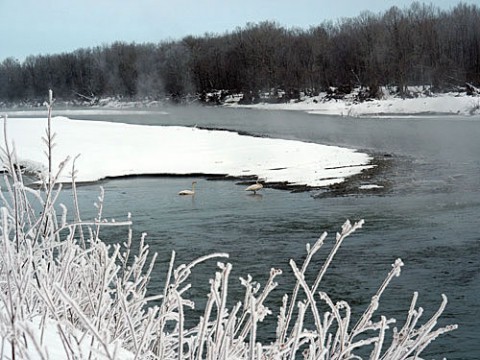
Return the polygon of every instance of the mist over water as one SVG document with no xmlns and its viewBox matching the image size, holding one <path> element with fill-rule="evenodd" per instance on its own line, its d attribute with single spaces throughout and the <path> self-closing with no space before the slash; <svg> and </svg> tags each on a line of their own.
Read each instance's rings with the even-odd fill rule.
<svg viewBox="0 0 480 360">
<path fill-rule="evenodd" d="M 321 290 L 330 294 L 334 301 L 344 299 L 353 306 L 354 318 L 358 318 L 390 269 L 396 258 L 401 258 L 405 263 L 401 276 L 394 280 L 382 299 L 378 313 L 397 318 L 399 328 L 403 324 L 414 290 L 419 292 L 418 305 L 425 309 L 424 319 L 435 312 L 440 304 L 442 292 L 448 296 L 449 303 L 440 324 L 459 323 L 459 329 L 436 339 L 423 355 L 424 358 L 477 359 L 480 353 L 480 275 L 480 233 L 478 229 L 480 209 L 480 123 L 476 118 L 365 119 L 321 116 L 296 112 L 194 107 L 176 107 L 152 114 L 98 115 L 74 116 L 80 118 L 154 125 L 177 125 L 229 129 L 256 135 L 300 140 L 356 148 L 382 159 L 387 165 L 365 182 L 384 185 L 384 189 L 369 191 L 354 189 L 340 196 L 317 196 L 318 190 L 296 193 L 266 188 L 257 197 L 244 192 L 245 186 L 232 180 L 211 181 L 204 178 L 145 177 L 111 180 L 78 188 L 84 219 L 95 214 L 93 203 L 98 195 L 99 184 L 105 188 L 105 216 L 121 220 L 131 211 L 134 224 L 134 239 L 139 239 L 142 232 L 148 232 L 147 240 L 152 250 L 160 254 L 151 288 L 152 292 L 161 292 L 171 251 L 176 250 L 178 264 L 212 252 L 229 252 L 232 266 L 230 301 L 243 299 L 238 277 L 250 275 L 263 285 L 267 279 L 271 267 L 281 268 L 284 272 L 269 304 L 274 313 L 266 323 L 266 339 L 274 328 L 276 315 L 283 293 L 291 290 L 293 277 L 288 265 L 289 258 L 301 263 L 305 254 L 305 243 L 314 243 L 324 230 L 329 232 L 329 240 L 313 263 L 309 276 L 315 276 L 334 240 L 334 235 L 345 220 L 366 219 L 365 227 L 346 240 L 325 277 Z M 201 311 L 208 288 L 208 280 L 214 276 L 216 260 L 201 265 L 192 275 L 193 288 L 189 292 Z M 104 241 L 124 242 L 128 229 L 116 228 L 103 232 Z M 197 180 L 197 195 L 193 198 L 178 197 L 178 191 L 189 188 L 192 180 Z M 71 200 L 66 191 L 64 200 L 68 205 Z"/>
</svg>

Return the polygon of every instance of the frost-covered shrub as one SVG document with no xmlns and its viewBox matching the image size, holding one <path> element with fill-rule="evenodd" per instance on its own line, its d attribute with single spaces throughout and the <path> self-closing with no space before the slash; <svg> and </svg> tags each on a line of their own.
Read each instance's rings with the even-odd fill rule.
<svg viewBox="0 0 480 360">
<path fill-rule="evenodd" d="M 267 344 L 260 341 L 259 325 L 266 316 L 273 316 L 274 309 L 265 307 L 265 301 L 277 284 L 275 279 L 282 274 L 280 270 L 272 269 L 268 280 L 263 287 L 248 276 L 239 280 L 245 289 L 245 295 L 231 307 L 227 307 L 232 264 L 225 262 L 229 255 L 220 253 L 195 259 L 189 264 L 176 265 L 174 252 L 171 257 L 162 293 L 152 296 L 146 295 L 156 258 L 156 254 L 151 254 L 144 234 L 139 241 L 138 250 L 133 253 L 130 215 L 122 223 L 103 219 L 103 190 L 97 202 L 98 214 L 93 220 L 82 220 L 76 195 L 74 160 L 72 168 L 73 205 L 59 204 L 57 199 L 63 188 L 56 181 L 59 173 L 66 170 L 66 161 L 55 173 L 50 166 L 43 174 L 39 189 L 25 186 L 21 167 L 16 166 L 14 151 L 6 139 L 1 159 L 6 170 L 0 198 L 0 357 L 7 359 L 306 359 L 360 359 L 359 354 L 368 353 L 370 359 L 400 359 L 417 358 L 433 339 L 457 326 L 435 327 L 447 303 L 445 295 L 438 311 L 429 319 L 421 324 L 422 309 L 417 307 L 417 293 L 413 297 L 402 328 L 391 328 L 396 320 L 376 313 L 382 293 L 395 276 L 399 276 L 403 263 L 399 258 L 362 315 L 353 314 L 349 304 L 343 301 L 334 303 L 327 293 L 321 291 L 319 286 L 338 249 L 346 238 L 362 226 L 363 221 L 352 224 L 347 221 L 335 238 L 333 247 L 312 283 L 307 283 L 305 275 L 313 258 L 321 249 L 328 235 L 324 233 L 315 244 L 307 246 L 305 258 L 301 266 L 291 259 L 290 264 L 296 284 L 290 293 L 284 296 L 279 312 L 275 339 Z M 186 295 L 191 285 L 188 278 L 198 263 L 218 260 L 218 270 L 210 280 L 210 291 L 201 317 L 195 325 L 186 327 L 185 310 L 195 305 Z M 124 243 L 108 246 L 102 240 L 102 229 L 108 226 L 126 226 L 130 230 Z M 46 136 L 47 156 L 51 158 L 54 136 L 50 131 L 52 98 L 48 103 L 49 112 Z M 67 221 L 67 211 L 72 212 L 72 221 Z M 321 311 L 325 304 L 329 311 Z M 391 340 L 386 341 L 388 332 Z"/>
</svg>

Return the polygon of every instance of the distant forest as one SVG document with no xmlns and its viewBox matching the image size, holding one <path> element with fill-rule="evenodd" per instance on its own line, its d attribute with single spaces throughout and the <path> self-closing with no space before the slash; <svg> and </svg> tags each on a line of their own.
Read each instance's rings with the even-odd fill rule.
<svg viewBox="0 0 480 360">
<path fill-rule="evenodd" d="M 388 11 L 378 14 L 363 12 L 357 17 L 325 22 L 309 29 L 287 28 L 270 21 L 247 25 L 224 34 L 206 34 L 202 36 L 189 36 L 177 41 L 164 41 L 157 44 L 115 43 L 99 47 L 83 49 L 68 53 L 27 57 L 22 63 L 12 58 L 5 59 L 0 65 L 0 101 L 5 103 L 44 98 L 48 88 L 54 89 L 56 98 L 67 100 L 87 100 L 93 102 L 103 97 L 170 99 L 180 101 L 189 95 L 204 99 L 208 93 L 220 90 L 233 93 L 254 94 L 280 90 L 292 98 L 303 92 L 314 94 L 332 87 L 348 90 L 358 85 L 368 90 L 368 96 L 376 97 L 380 86 L 389 86 L 404 94 L 408 85 L 430 85 L 437 92 L 468 84 L 480 85 L 480 6 L 461 3 L 449 10 L 443 11 L 433 5 L 414 3 L 408 8 L 391 7 Z"/>
</svg>

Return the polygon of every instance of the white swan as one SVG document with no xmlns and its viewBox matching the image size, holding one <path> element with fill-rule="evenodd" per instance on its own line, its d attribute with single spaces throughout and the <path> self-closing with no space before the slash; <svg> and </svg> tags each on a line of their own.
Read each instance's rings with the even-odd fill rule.
<svg viewBox="0 0 480 360">
<path fill-rule="evenodd" d="M 192 184 L 192 189 L 190 190 L 183 190 L 178 193 L 178 195 L 193 195 L 191 196 L 195 195 L 195 187 L 196 181 L 193 181 Z"/>
<path fill-rule="evenodd" d="M 259 179 L 257 179 L 255 184 L 253 184 L 249 186 L 244 190 L 247 191 L 252 191 L 254 195 L 255 193 L 263 188 L 263 186 L 260 182 L 259 184 Z"/>
</svg>

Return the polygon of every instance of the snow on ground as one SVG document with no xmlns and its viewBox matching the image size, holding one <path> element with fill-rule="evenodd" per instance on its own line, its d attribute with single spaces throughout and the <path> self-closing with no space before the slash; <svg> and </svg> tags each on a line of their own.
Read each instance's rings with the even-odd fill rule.
<svg viewBox="0 0 480 360">
<path fill-rule="evenodd" d="M 303 101 L 274 104 L 264 103 L 249 105 L 238 105 L 237 101 L 228 102 L 228 106 L 235 107 L 245 107 L 261 109 L 284 110 L 299 110 L 308 112 L 314 114 L 337 115 L 342 116 L 353 116 L 357 117 L 377 115 L 385 115 L 392 117 L 399 115 L 420 115 L 431 114 L 454 115 L 476 115 L 480 114 L 480 96 L 474 96 L 460 95 L 456 93 L 445 93 L 404 99 L 397 97 L 386 95 L 380 100 L 375 100 L 359 102 L 348 96 L 343 99 L 325 101 L 325 93 L 315 97 L 306 97 Z"/>
<path fill-rule="evenodd" d="M 30 360 L 61 359 L 68 359 L 65 349 L 65 344 L 61 336 L 66 334 L 70 338 L 75 337 L 76 341 L 71 341 L 70 344 L 75 344 L 75 348 L 71 349 L 78 356 L 77 359 L 87 359 L 92 349 L 91 340 L 91 336 L 83 336 L 82 332 L 72 328 L 68 325 L 48 318 L 44 320 L 45 324 L 42 323 L 42 314 L 40 314 L 31 321 L 23 321 L 17 325 L 21 329 L 29 336 L 26 340 L 30 345 L 25 353 L 19 353 L 17 347 L 17 358 Z M 124 349 L 118 343 L 109 346 L 109 350 L 112 354 L 116 354 L 115 359 L 130 360 L 135 358 L 134 354 Z M 10 359 L 11 349 L 11 343 L 0 336 L 0 340 L 3 347 L 0 356 L 3 359 Z M 107 356 L 95 350 L 91 353 L 95 354 L 92 358 L 96 360 L 108 360 Z M 63 334 L 61 333 L 60 328 L 62 328 Z"/>
<path fill-rule="evenodd" d="M 274 110 L 292 110 L 303 111 L 315 114 L 361 117 L 373 117 L 403 118 L 414 115 L 460 115 L 465 116 L 480 115 L 480 95 L 472 96 L 462 92 L 438 93 L 430 93 L 427 87 L 408 87 L 412 97 L 403 99 L 396 94 L 391 94 L 387 88 L 382 88 L 382 99 L 372 99 L 361 102 L 357 100 L 360 89 L 356 88 L 350 94 L 344 95 L 337 99 L 333 99 L 324 92 L 316 96 L 302 96 L 301 101 L 295 100 L 280 103 L 262 102 L 246 105 L 240 105 L 241 94 L 231 95 L 226 98 L 224 105 L 228 107 L 237 107 Z M 157 101 L 120 101 L 116 99 L 106 98 L 97 105 L 82 107 L 76 107 L 69 103 L 64 103 L 60 108 L 56 105 L 55 112 L 65 116 L 102 115 L 157 114 L 164 115 L 169 113 L 161 108 L 165 104 Z M 11 109 L 8 114 L 22 117 L 41 116 L 45 111 L 43 106 L 26 110 Z"/>
<path fill-rule="evenodd" d="M 80 120 L 74 120 L 64 117 L 53 117 L 52 128 L 56 135 L 53 153 L 54 170 L 68 155 L 73 158 L 79 154 L 75 164 L 78 182 L 87 182 L 94 181 L 107 177 L 144 174 L 175 174 L 179 175 L 200 174 L 225 175 L 235 177 L 249 176 L 258 177 L 269 182 L 287 182 L 292 185 L 304 185 L 316 187 L 337 183 L 370 167 L 369 163 L 371 159 L 368 155 L 355 150 L 298 141 L 244 136 L 234 132 L 206 130 L 195 128 L 172 126 L 150 126 Z M 45 146 L 41 138 L 44 136 L 47 120 L 40 118 L 10 118 L 7 122 L 7 138 L 14 142 L 20 164 L 28 168 L 33 166 L 46 168 L 47 160 L 44 152 Z M 60 178 L 60 182 L 70 182 L 71 162 Z M 0 134 L 3 139 L 3 125 Z"/>
</svg>

